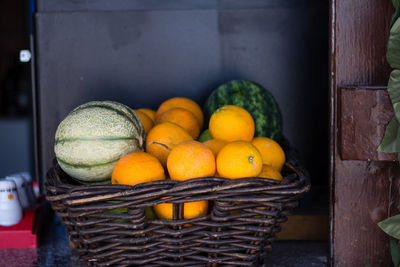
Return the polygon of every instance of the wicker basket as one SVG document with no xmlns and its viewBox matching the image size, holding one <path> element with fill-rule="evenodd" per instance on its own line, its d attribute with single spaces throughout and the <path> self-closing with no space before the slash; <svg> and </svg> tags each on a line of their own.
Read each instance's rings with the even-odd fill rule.
<svg viewBox="0 0 400 267">
<path fill-rule="evenodd" d="M 67 227 L 71 242 L 79 254 L 80 260 L 85 261 L 90 265 L 147 266 L 258 266 L 262 265 L 276 233 L 280 231 L 280 224 L 286 221 L 288 212 L 299 204 L 297 200 L 310 188 L 308 176 L 295 159 L 292 152 L 288 152 L 288 161 L 283 171 L 284 178 L 282 182 L 261 178 L 247 178 L 233 180 L 213 177 L 193 179 L 183 182 L 169 180 L 146 183 L 135 186 L 109 185 L 79 185 L 62 171 L 56 163 L 48 173 L 46 186 L 48 199 L 56 213 Z M 190 201 L 209 200 L 209 215 L 187 220 L 183 219 L 183 204 Z M 145 207 L 167 202 L 173 204 L 173 220 L 150 220 L 145 217 Z M 123 213 L 109 212 L 118 208 L 125 208 Z"/>
</svg>

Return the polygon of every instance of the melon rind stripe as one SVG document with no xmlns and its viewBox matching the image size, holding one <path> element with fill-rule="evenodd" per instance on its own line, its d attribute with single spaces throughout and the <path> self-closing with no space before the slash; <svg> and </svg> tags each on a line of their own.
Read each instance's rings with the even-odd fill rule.
<svg viewBox="0 0 400 267">
<path fill-rule="evenodd" d="M 74 109 L 72 112 L 79 110 L 93 107 L 104 108 L 115 111 L 119 114 L 120 114 L 129 118 L 132 122 L 137 123 L 140 121 L 139 117 L 127 106 L 123 104 L 117 102 L 109 101 L 92 101 Z"/>
<path fill-rule="evenodd" d="M 143 147 L 140 147 L 139 141 L 136 139 L 134 139 L 129 141 L 121 140 L 108 141 L 107 146 L 111 146 L 115 148 L 120 148 L 110 152 L 109 154 L 105 154 L 102 152 L 94 157 L 85 157 L 81 155 L 76 154 L 76 150 L 74 153 L 74 148 L 79 148 L 82 144 L 74 142 L 64 142 L 58 143 L 55 147 L 56 158 L 61 160 L 67 164 L 74 166 L 101 166 L 113 161 L 117 160 L 128 153 L 140 151 L 143 151 Z M 100 140 L 99 142 L 99 146 L 95 146 L 101 150 L 105 148 L 103 148 L 104 141 Z M 88 145 L 90 146 L 90 142 L 83 142 L 83 146 Z M 76 155 L 76 157 L 70 156 L 72 155 Z M 114 142 L 114 141 L 119 142 L 119 144 Z M 65 151 L 70 152 L 65 154 Z M 58 148 L 60 151 L 56 152 Z M 63 147 L 67 145 L 67 148 Z"/>
<path fill-rule="evenodd" d="M 125 113 L 114 106 L 109 104 L 110 103 L 98 102 L 90 102 L 88 103 L 83 105 L 79 107 L 78 107 L 71 112 L 72 113 L 86 109 L 95 108 L 103 108 L 109 110 L 111 110 L 125 117 L 127 117 L 133 122 L 135 122 L 131 117 L 127 116 L 127 113 Z"/>
<path fill-rule="evenodd" d="M 90 168 L 107 165 L 109 164 L 116 163 L 120 158 L 119 156 L 117 159 L 108 161 L 108 162 L 103 163 L 89 164 L 91 165 L 81 164 L 72 164 L 67 162 L 59 157 L 57 157 L 57 161 L 60 163 L 65 165 L 70 168 Z"/>
<path fill-rule="evenodd" d="M 92 101 L 78 107 L 71 111 L 71 113 L 75 112 L 79 110 L 85 109 L 93 107 L 98 108 L 104 108 L 110 110 L 111 110 L 124 117 L 129 119 L 134 125 L 135 134 L 136 134 L 141 137 L 142 137 L 142 143 L 141 147 L 143 144 L 143 140 L 145 140 L 145 131 L 141 121 L 137 114 L 129 107 L 121 103 L 120 103 L 113 101 Z"/>
<path fill-rule="evenodd" d="M 109 136 L 111 137 L 105 136 L 101 136 L 103 137 L 78 137 L 64 138 L 62 139 L 58 138 L 55 140 L 55 144 L 63 143 L 67 142 L 80 141 L 110 141 L 129 140 L 137 140 L 137 137 L 115 137 Z"/>
<path fill-rule="evenodd" d="M 119 110 L 107 105 L 96 104 L 96 105 L 87 106 L 82 108 L 78 108 L 70 113 L 77 113 L 75 112 L 80 111 L 86 109 L 101 108 L 112 111 L 123 117 L 133 123 L 137 128 L 138 122 L 138 121 L 133 120 L 132 117 L 128 116 L 127 117 L 127 113 L 125 113 L 120 110 Z"/>
<path fill-rule="evenodd" d="M 140 133 L 138 130 L 136 133 L 143 136 L 144 132 L 143 126 L 139 118 L 130 108 L 125 105 L 116 102 L 108 101 L 102 101 L 104 102 L 97 101 L 93 101 L 82 105 L 74 109 L 71 113 L 73 113 L 80 110 L 92 108 L 103 108 L 109 110 L 111 110 L 124 117 L 129 119 L 130 121 L 134 123 L 135 127 L 135 130 L 140 129 Z"/>
</svg>

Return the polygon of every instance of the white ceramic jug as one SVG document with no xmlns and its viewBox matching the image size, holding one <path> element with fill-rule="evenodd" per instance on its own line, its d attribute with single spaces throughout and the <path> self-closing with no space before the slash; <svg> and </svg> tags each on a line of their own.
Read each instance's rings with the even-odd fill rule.
<svg viewBox="0 0 400 267">
<path fill-rule="evenodd" d="M 18 198 L 17 187 L 16 183 L 12 180 L 0 179 L 0 225 L 3 226 L 10 226 L 18 223 L 22 219 L 23 215 L 23 210 Z"/>
</svg>

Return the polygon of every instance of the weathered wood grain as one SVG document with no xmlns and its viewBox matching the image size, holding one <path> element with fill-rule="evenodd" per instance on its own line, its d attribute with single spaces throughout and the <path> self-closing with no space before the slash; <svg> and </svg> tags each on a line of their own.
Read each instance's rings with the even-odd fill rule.
<svg viewBox="0 0 400 267">
<path fill-rule="evenodd" d="M 390 238 L 377 227 L 376 222 L 399 211 L 396 205 L 390 204 L 398 199 L 398 189 L 389 178 L 394 177 L 400 172 L 398 162 L 375 162 L 348 160 L 340 159 L 340 124 L 339 87 L 363 85 L 386 85 L 390 70 L 385 58 L 390 20 L 393 9 L 390 1 L 378 0 L 331 0 L 331 8 L 330 25 L 331 36 L 330 51 L 331 55 L 330 68 L 330 92 L 331 126 L 330 152 L 331 160 L 330 173 L 331 195 L 331 266 L 365 266 L 367 261 L 373 266 L 391 266 L 391 260 L 388 248 Z"/>
<path fill-rule="evenodd" d="M 342 160 L 386 161 L 396 161 L 398 156 L 394 153 L 387 153 L 377 152 L 377 149 L 384 135 L 387 123 L 393 118 L 394 114 L 393 108 L 389 97 L 385 87 L 360 87 L 356 88 L 340 88 L 340 150 Z"/>
</svg>

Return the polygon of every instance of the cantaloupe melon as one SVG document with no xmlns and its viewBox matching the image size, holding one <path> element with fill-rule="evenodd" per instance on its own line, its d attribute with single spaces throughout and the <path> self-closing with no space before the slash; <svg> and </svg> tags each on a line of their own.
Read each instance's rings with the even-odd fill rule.
<svg viewBox="0 0 400 267">
<path fill-rule="evenodd" d="M 57 160 L 61 168 L 70 176 L 82 182 L 89 183 L 109 183 L 113 167 L 120 158 L 128 153 L 136 151 L 143 151 L 145 135 L 144 129 L 139 117 L 128 107 L 120 103 L 109 101 L 93 101 L 82 105 L 74 109 L 58 126 L 55 136 L 55 152 Z"/>
</svg>

